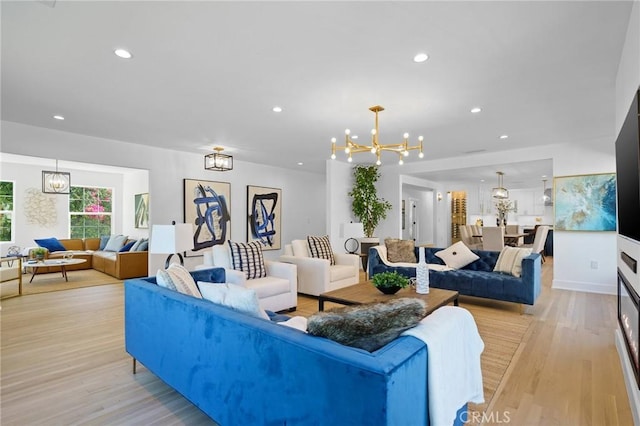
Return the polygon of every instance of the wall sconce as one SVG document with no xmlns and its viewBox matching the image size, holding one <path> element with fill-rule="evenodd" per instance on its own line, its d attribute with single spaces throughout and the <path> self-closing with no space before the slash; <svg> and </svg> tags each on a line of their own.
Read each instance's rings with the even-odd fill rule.
<svg viewBox="0 0 640 426">
<path fill-rule="evenodd" d="M 443 197 L 441 192 L 437 192 L 437 201 L 442 201 L 442 199 Z"/>
</svg>

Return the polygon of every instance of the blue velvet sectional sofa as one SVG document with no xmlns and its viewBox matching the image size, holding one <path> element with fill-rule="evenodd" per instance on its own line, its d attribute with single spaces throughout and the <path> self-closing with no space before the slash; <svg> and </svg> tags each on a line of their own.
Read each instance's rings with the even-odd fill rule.
<svg viewBox="0 0 640 426">
<path fill-rule="evenodd" d="M 533 305 L 541 290 L 541 254 L 534 253 L 523 259 L 522 264 L 522 273 L 520 278 L 505 273 L 493 272 L 500 252 L 476 250 L 470 250 L 480 258 L 461 269 L 445 271 L 429 270 L 430 287 L 458 291 L 460 295 L 465 295 L 524 304 Z M 369 251 L 368 264 L 368 273 L 370 278 L 377 273 L 388 271 L 395 271 L 408 277 L 416 277 L 415 266 L 404 264 L 393 266 L 383 261 L 375 247 L 371 247 Z M 434 254 L 444 249 L 425 247 L 426 263 L 444 265 L 444 262 Z M 418 259 L 418 247 L 414 250 Z"/>
<path fill-rule="evenodd" d="M 373 353 L 350 347 L 266 320 L 253 317 L 210 302 L 175 292 L 156 285 L 155 277 L 126 280 L 125 284 L 125 348 L 132 357 L 219 423 L 227 425 L 428 425 L 427 388 L 427 348 L 421 340 L 408 336 L 401 336 Z M 192 272 L 196 281 L 225 282 L 225 272 L 221 267 Z M 455 424 L 461 425 L 466 418 L 466 404 L 458 412 Z"/>
</svg>

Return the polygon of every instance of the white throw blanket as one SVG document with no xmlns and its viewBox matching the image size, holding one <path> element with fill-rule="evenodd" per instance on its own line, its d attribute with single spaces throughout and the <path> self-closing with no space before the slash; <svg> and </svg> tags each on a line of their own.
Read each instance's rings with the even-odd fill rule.
<svg viewBox="0 0 640 426">
<path fill-rule="evenodd" d="M 484 403 L 483 387 L 480 356 L 484 348 L 484 343 L 479 334 L 473 317 L 467 309 L 451 306 L 443 306 L 422 320 L 417 326 L 402 333 L 418 338 L 426 343 L 428 352 L 428 397 L 430 426 L 451 426 L 455 419 L 457 410 L 467 402 Z"/>
</svg>

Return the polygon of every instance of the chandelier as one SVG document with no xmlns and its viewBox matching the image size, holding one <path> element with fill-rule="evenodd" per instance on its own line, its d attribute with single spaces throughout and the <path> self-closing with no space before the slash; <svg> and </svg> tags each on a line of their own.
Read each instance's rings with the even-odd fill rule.
<svg viewBox="0 0 640 426">
<path fill-rule="evenodd" d="M 221 147 L 214 147 L 214 153 L 209 154 L 205 155 L 204 160 L 204 167 L 206 170 L 217 171 L 228 171 L 233 169 L 233 156 L 221 153 L 225 149 Z"/>
<path fill-rule="evenodd" d="M 58 172 L 58 161 L 56 158 L 56 171 L 42 171 L 42 193 L 63 194 L 70 194 L 70 172 Z"/>
<path fill-rule="evenodd" d="M 503 177 L 504 173 L 499 171 L 497 172 L 496 172 L 498 176 L 498 187 L 496 187 L 492 188 L 492 197 L 498 199 L 508 199 L 509 197 L 509 193 L 507 189 L 503 187 Z"/>
<path fill-rule="evenodd" d="M 350 137 L 350 129 L 345 130 L 345 146 L 336 146 L 336 138 L 331 138 L 332 146 L 332 151 L 331 158 L 336 159 L 336 149 L 342 149 L 348 156 L 348 162 L 352 162 L 352 154 L 364 152 L 369 152 L 376 155 L 376 165 L 381 165 L 381 151 L 388 151 L 397 153 L 399 157 L 399 164 L 402 165 L 404 163 L 403 158 L 409 155 L 409 150 L 419 150 L 418 158 L 424 158 L 422 143 L 423 141 L 423 136 L 419 136 L 417 145 L 413 146 L 409 146 L 409 133 L 404 133 L 402 142 L 394 144 L 381 144 L 378 139 L 378 113 L 384 110 L 383 106 L 377 105 L 369 108 L 375 115 L 375 128 L 371 130 L 372 140 L 370 145 L 359 144 Z"/>
</svg>

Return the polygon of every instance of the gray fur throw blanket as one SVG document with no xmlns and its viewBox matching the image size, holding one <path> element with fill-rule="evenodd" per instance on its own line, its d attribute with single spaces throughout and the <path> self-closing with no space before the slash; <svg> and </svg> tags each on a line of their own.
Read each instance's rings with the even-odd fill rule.
<svg viewBox="0 0 640 426">
<path fill-rule="evenodd" d="M 423 300 L 415 298 L 398 298 L 385 302 L 357 305 L 340 308 L 336 308 L 323 312 L 319 312 L 309 317 L 307 330 L 309 334 L 324 337 L 345 345 L 356 347 L 372 352 L 380 348 L 395 339 L 405 330 L 415 326 L 426 316 L 426 304 Z"/>
</svg>

